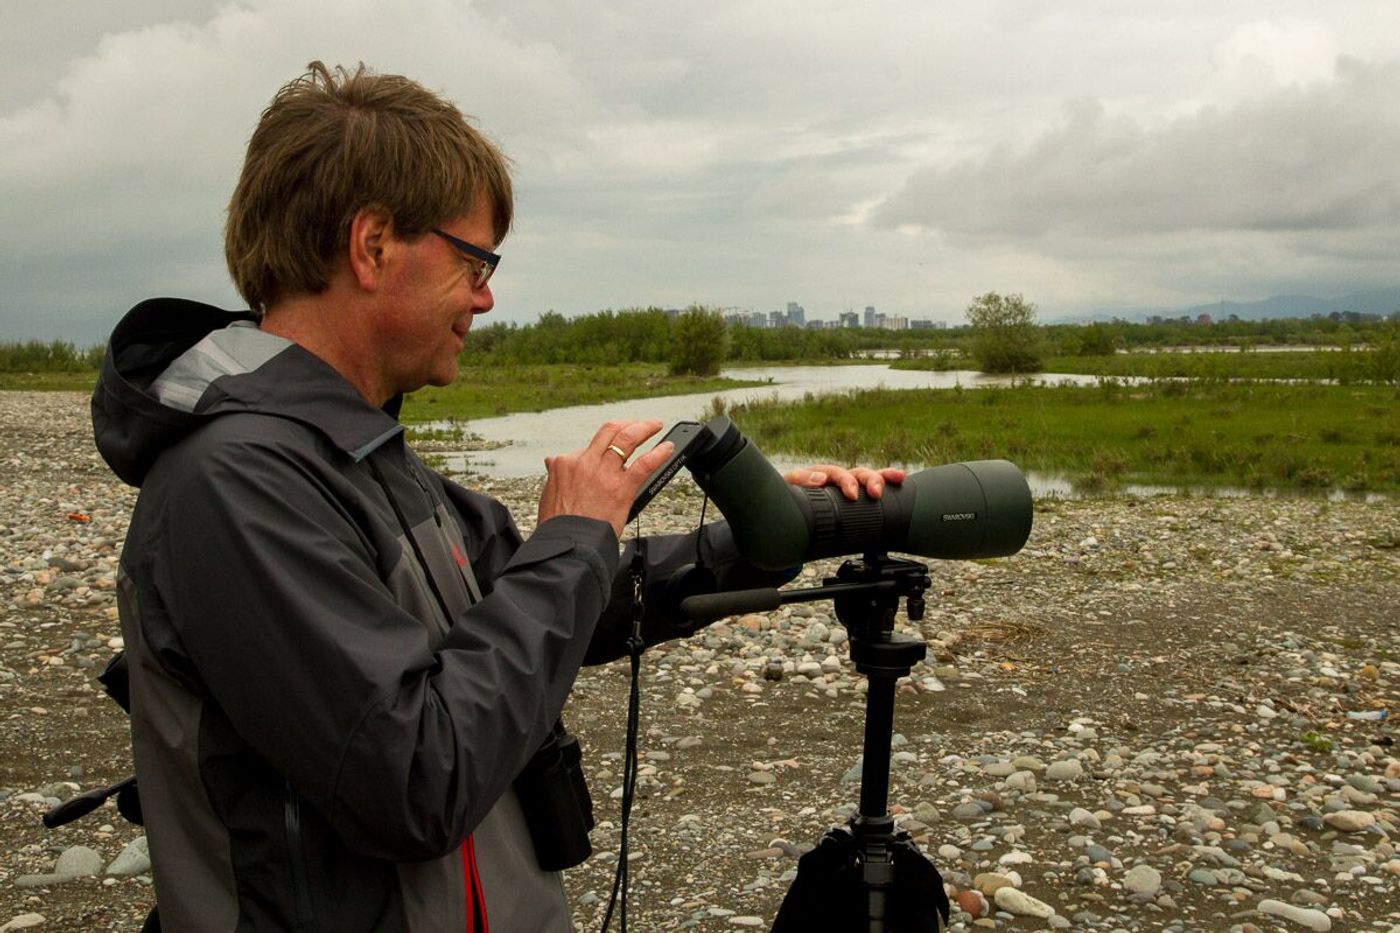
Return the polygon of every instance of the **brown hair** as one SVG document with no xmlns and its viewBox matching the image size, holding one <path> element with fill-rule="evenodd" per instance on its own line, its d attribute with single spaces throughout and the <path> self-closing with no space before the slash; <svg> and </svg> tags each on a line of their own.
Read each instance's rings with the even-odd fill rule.
<svg viewBox="0 0 1400 933">
<path fill-rule="evenodd" d="M 260 314 L 284 296 L 321 292 L 329 285 L 332 262 L 347 247 L 350 223 L 359 210 L 376 205 L 391 212 L 398 236 L 414 237 L 470 211 L 483 195 L 492 207 L 496 242 L 503 240 L 511 225 L 513 209 L 512 186 L 504 157 L 451 103 L 404 76 L 370 73 L 362 63 L 352 72 L 339 65 L 332 71 L 318 61 L 309 64 L 307 73 L 282 87 L 264 112 L 249 142 L 242 173 L 230 201 L 225 232 L 226 260 L 234 283 L 253 311 Z"/>
</svg>

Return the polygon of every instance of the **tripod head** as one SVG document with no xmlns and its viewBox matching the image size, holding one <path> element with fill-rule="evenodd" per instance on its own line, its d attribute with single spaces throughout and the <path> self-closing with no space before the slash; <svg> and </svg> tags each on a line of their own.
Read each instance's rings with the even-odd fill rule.
<svg viewBox="0 0 1400 933">
<path fill-rule="evenodd" d="M 848 630 L 853 641 L 886 641 L 891 633 L 901 598 L 907 600 L 907 616 L 912 621 L 921 620 L 925 609 L 924 593 L 930 585 L 927 565 L 917 561 L 893 557 L 881 552 L 872 552 L 860 558 L 845 560 L 834 576 L 825 578 L 819 587 L 791 589 L 761 588 L 692 594 L 678 600 L 677 610 L 685 618 L 698 623 L 750 612 L 769 611 L 790 603 L 832 600 L 837 617 Z"/>
<path fill-rule="evenodd" d="M 859 559 L 844 561 L 834 577 L 830 577 L 814 592 L 829 594 L 838 619 L 847 629 L 853 641 L 889 641 L 901 598 L 906 601 L 906 614 L 910 621 L 922 621 L 925 608 L 924 594 L 930 585 L 927 567 L 922 563 L 908 559 L 892 558 L 885 554 L 868 554 Z"/>
</svg>

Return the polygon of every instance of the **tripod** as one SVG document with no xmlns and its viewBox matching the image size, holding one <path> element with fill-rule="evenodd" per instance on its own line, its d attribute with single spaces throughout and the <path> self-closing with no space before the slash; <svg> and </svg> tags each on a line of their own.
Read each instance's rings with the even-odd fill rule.
<svg viewBox="0 0 1400 933">
<path fill-rule="evenodd" d="M 907 599 L 907 616 L 916 621 L 922 618 L 929 579 L 924 564 L 880 555 L 866 555 L 861 561 L 849 560 L 820 587 L 782 593 L 783 603 L 833 598 L 836 615 L 850 634 L 850 656 L 858 671 L 868 678 L 859 813 L 845 826 L 828 831 L 816 848 L 800 858 L 798 874 L 782 903 L 772 933 L 792 933 L 817 929 L 895 933 L 935 931 L 948 922 L 950 906 L 940 875 L 904 832 L 897 831 L 888 807 L 891 748 L 896 685 L 927 653 L 923 640 L 892 632 L 901 597 Z"/>
</svg>

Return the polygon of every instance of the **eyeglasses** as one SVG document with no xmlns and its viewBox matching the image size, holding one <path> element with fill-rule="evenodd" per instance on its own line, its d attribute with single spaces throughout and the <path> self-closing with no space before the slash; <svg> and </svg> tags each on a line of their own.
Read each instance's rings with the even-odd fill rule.
<svg viewBox="0 0 1400 933">
<path fill-rule="evenodd" d="M 501 257 L 497 254 L 481 248 L 447 233 L 440 229 L 434 228 L 430 231 L 439 236 L 459 251 L 475 271 L 472 286 L 476 290 L 485 287 L 499 264 Z"/>
</svg>

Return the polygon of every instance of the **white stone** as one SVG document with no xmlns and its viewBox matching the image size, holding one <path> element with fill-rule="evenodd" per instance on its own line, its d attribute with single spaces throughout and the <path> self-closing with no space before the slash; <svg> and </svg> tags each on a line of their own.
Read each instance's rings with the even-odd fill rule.
<svg viewBox="0 0 1400 933">
<path fill-rule="evenodd" d="M 1359 832 L 1367 829 L 1375 824 L 1376 819 L 1373 814 L 1365 811 L 1349 810 L 1344 810 L 1326 814 L 1323 818 L 1324 823 L 1330 827 L 1345 832 Z"/>
<path fill-rule="evenodd" d="M 102 869 L 102 857 L 97 851 L 85 846 L 73 846 L 60 854 L 53 873 L 60 878 L 73 878 L 97 875 Z"/>
<path fill-rule="evenodd" d="M 1053 916 L 1056 912 L 1053 907 L 1013 887 L 1008 886 L 997 889 L 994 895 L 995 904 L 1002 909 L 1019 916 L 1029 916 L 1044 919 Z"/>
<path fill-rule="evenodd" d="M 1279 881 L 1288 881 L 1298 883 L 1304 882 L 1303 877 L 1293 872 L 1267 865 L 1263 865 L 1260 870 L 1263 875 L 1270 880 Z"/>
<path fill-rule="evenodd" d="M 1093 813 L 1081 807 L 1076 807 L 1071 810 L 1068 818 L 1071 825 L 1078 827 L 1083 827 L 1087 829 L 1094 830 L 1101 828 L 1101 822 Z"/>
<path fill-rule="evenodd" d="M 1083 768 L 1078 759 L 1070 758 L 1050 763 L 1045 772 L 1045 779 L 1052 781 L 1074 781 L 1083 776 Z"/>
<path fill-rule="evenodd" d="M 1318 910 L 1301 907 L 1273 899 L 1267 899 L 1260 902 L 1257 908 L 1261 914 L 1280 917 L 1319 933 L 1326 933 L 1332 929 L 1332 920 L 1328 915 Z"/>
<path fill-rule="evenodd" d="M 127 844 L 122 851 L 107 867 L 106 874 L 116 876 L 130 876 L 143 874 L 151 871 L 151 864 L 146 836 L 142 835 L 137 837 Z"/>
<path fill-rule="evenodd" d="M 1125 874 L 1123 882 L 1124 889 L 1131 894 L 1140 894 L 1149 897 L 1155 897 L 1161 889 L 1162 877 L 1158 871 L 1150 865 L 1136 865 Z"/>
<path fill-rule="evenodd" d="M 1036 779 L 1033 772 L 1026 770 L 1014 772 L 1005 779 L 1006 785 L 1010 788 L 1021 790 L 1028 792 L 1034 792 L 1037 787 Z"/>
</svg>

